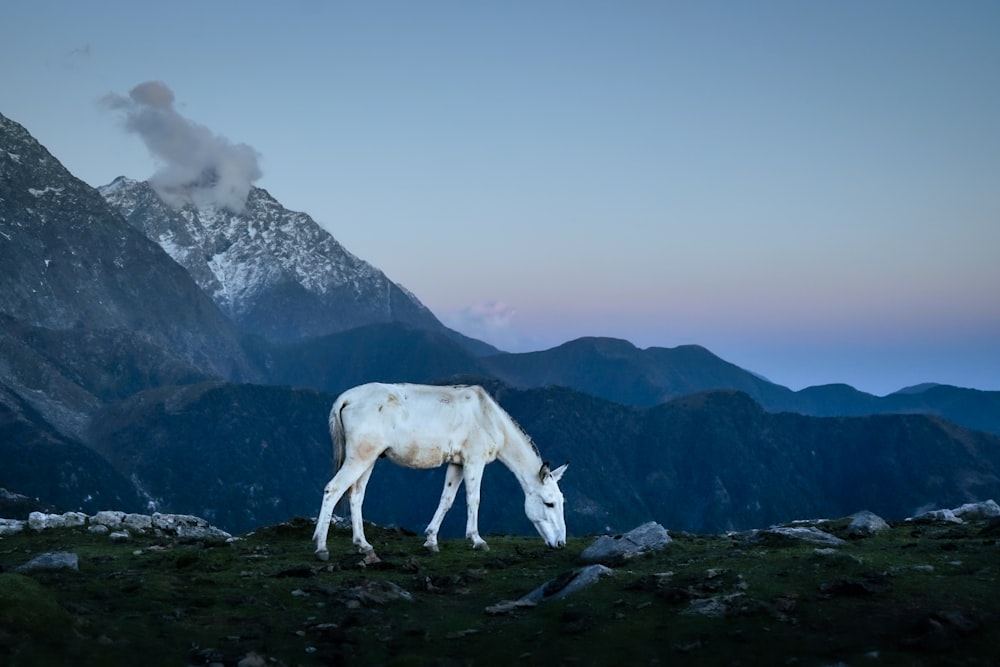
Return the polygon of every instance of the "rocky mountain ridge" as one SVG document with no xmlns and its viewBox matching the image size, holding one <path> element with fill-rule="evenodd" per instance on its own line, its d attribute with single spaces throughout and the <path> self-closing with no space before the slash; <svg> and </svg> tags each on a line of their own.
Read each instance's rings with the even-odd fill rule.
<svg viewBox="0 0 1000 667">
<path fill-rule="evenodd" d="M 421 328 L 444 329 L 443 325 L 414 295 L 391 281 L 382 272 L 349 252 L 306 214 L 287 210 L 263 189 L 251 187 L 244 210 L 237 212 L 213 205 L 172 207 L 163 201 L 149 183 L 120 177 L 98 191 L 133 226 L 162 247 L 175 261 L 184 266 L 206 294 L 244 331 L 277 342 L 296 341 L 377 322 L 398 321 Z"/>
</svg>

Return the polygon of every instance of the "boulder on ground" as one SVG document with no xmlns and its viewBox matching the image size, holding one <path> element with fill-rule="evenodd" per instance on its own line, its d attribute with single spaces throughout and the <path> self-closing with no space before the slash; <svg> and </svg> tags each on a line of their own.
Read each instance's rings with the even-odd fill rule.
<svg viewBox="0 0 1000 667">
<path fill-rule="evenodd" d="M 615 574 L 612 569 L 600 564 L 595 564 L 573 570 L 543 584 L 516 601 L 505 600 L 486 608 L 487 613 L 493 615 L 505 614 L 518 609 L 531 608 L 543 602 L 565 598 L 584 589 L 597 582 L 601 577 Z"/>
<path fill-rule="evenodd" d="M 752 543 L 765 541 L 788 542 L 804 542 L 831 547 L 846 545 L 845 541 L 831 534 L 811 526 L 776 526 L 763 530 L 752 530 L 747 537 L 747 541 Z"/>
<path fill-rule="evenodd" d="M 87 515 L 79 512 L 69 512 L 62 514 L 51 514 L 37 511 L 29 513 L 28 525 L 32 530 L 39 531 L 55 528 L 62 528 L 77 527 L 85 525 L 87 520 Z"/>
<path fill-rule="evenodd" d="M 878 533 L 892 529 L 884 519 L 869 511 L 865 510 L 856 513 L 850 517 L 851 521 L 847 529 L 849 537 L 870 537 Z"/>
<path fill-rule="evenodd" d="M 965 521 L 988 520 L 996 517 L 1000 517 L 1000 505 L 991 499 L 983 502 L 965 504 L 951 511 L 957 517 Z"/>
<path fill-rule="evenodd" d="M 232 535 L 211 525 L 204 519 L 191 515 L 154 513 L 151 518 L 151 524 L 154 529 L 161 531 L 165 534 L 190 539 L 210 539 L 223 540 L 230 539 Z"/>
<path fill-rule="evenodd" d="M 668 532 L 663 526 L 656 522 L 650 521 L 624 534 L 613 536 L 606 535 L 599 537 L 581 553 L 581 560 L 592 563 L 616 564 L 651 552 L 661 550 L 672 542 Z"/>
<path fill-rule="evenodd" d="M 27 524 L 25 521 L 13 519 L 0 519 L 0 536 L 18 533 L 24 530 Z"/>
<path fill-rule="evenodd" d="M 36 570 L 70 569 L 75 571 L 79 571 L 79 559 L 77 554 L 69 552 L 50 552 L 39 555 L 14 570 L 18 572 L 23 572 Z"/>
<path fill-rule="evenodd" d="M 959 517 L 950 509 L 939 509 L 925 512 L 907 520 L 915 523 L 926 524 L 932 524 L 936 523 L 945 524 L 960 524 L 964 523 L 963 519 Z"/>
<path fill-rule="evenodd" d="M 125 516 L 125 512 L 108 510 L 98 512 L 90 518 L 90 525 L 102 525 L 111 530 L 116 530 L 121 527 Z"/>
</svg>

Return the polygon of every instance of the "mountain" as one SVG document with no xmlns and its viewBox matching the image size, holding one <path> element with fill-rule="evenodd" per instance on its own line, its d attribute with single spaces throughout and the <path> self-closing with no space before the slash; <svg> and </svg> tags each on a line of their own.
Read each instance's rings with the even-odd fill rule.
<svg viewBox="0 0 1000 667">
<path fill-rule="evenodd" d="M 72 176 L 19 125 L 0 116 L 0 473 L 0 488 L 67 509 L 111 507 L 127 509 L 152 501 L 165 511 L 201 514 L 234 531 L 315 511 L 322 488 L 333 472 L 326 416 L 335 393 L 366 380 L 482 381 L 536 440 L 547 459 L 573 462 L 564 484 L 571 531 L 592 532 L 629 527 L 652 517 L 673 528 L 711 531 L 777 522 L 798 516 L 840 515 L 864 508 L 899 518 L 928 503 L 946 507 L 998 494 L 998 437 L 956 426 L 938 417 L 913 414 L 862 416 L 874 412 L 930 412 L 981 430 L 999 429 L 998 393 L 941 386 L 918 387 L 879 399 L 836 384 L 792 393 L 695 346 L 639 350 L 625 341 L 588 337 L 537 354 L 501 354 L 444 328 L 404 291 L 345 255 L 307 219 L 286 211 L 262 190 L 254 190 L 243 218 L 224 210 L 165 212 L 171 223 L 148 232 L 192 263 L 223 306 L 245 319 L 239 328 L 179 263 L 132 225 L 96 191 Z M 368 519 L 419 529 L 430 519 L 441 491 L 443 470 L 412 471 L 381 463 L 368 488 Z M 485 531 L 532 532 L 520 509 L 520 488 L 502 466 L 492 466 L 483 484 L 482 526 Z M 118 180 L 111 197 L 134 190 L 132 218 L 162 205 L 146 185 Z M 461 534 L 465 502 L 460 494 L 442 533 Z M 329 331 L 351 308 L 363 326 Z M 796 410 L 856 415 L 825 418 L 791 413 Z M 310 257 L 309 243 L 323 250 Z"/>
<path fill-rule="evenodd" d="M 140 511 L 144 506 L 143 500 L 127 477 L 120 474 L 103 458 L 85 445 L 56 431 L 23 399 L 7 388 L 0 386 L 0 499 L 0 505 L 11 507 L 9 490 L 16 490 L 24 500 L 18 504 L 28 510 L 39 509 L 38 504 L 93 513 L 109 507 L 119 507 L 128 511 Z"/>
<path fill-rule="evenodd" d="M 264 189 L 252 187 L 243 210 L 237 213 L 219 206 L 186 204 L 177 209 L 164 202 L 149 183 L 120 177 L 98 190 L 133 226 L 162 247 L 172 258 L 185 267 L 205 293 L 245 332 L 279 343 L 293 342 L 381 322 L 397 322 L 434 331 L 447 331 L 457 340 L 483 353 L 496 352 L 489 346 L 449 331 L 413 294 L 388 279 L 383 272 L 350 253 L 307 214 L 287 210 Z"/>
<path fill-rule="evenodd" d="M 163 511 L 202 515 L 217 525 L 244 531 L 278 518 L 316 512 L 324 486 L 332 474 L 332 449 L 326 423 L 333 397 L 308 390 L 211 382 L 187 386 L 150 389 L 102 410 L 92 422 L 88 441 L 120 474 L 135 481 Z"/>
<path fill-rule="evenodd" d="M 483 359 L 483 363 L 497 377 L 514 386 L 524 388 L 554 385 L 570 387 L 598 397 L 628 405 L 651 406 L 685 395 L 711 389 L 725 388 L 743 391 L 759 400 L 777 400 L 791 393 L 788 389 L 774 384 L 723 360 L 702 347 L 694 345 L 666 348 L 655 347 L 641 350 L 628 341 L 610 338 L 587 337 L 574 340 L 548 350 L 528 353 L 494 355 Z"/>
<path fill-rule="evenodd" d="M 857 416 L 898 413 L 919 413 L 936 415 L 970 428 L 1000 435 L 1000 392 L 975 390 L 928 383 L 883 397 L 873 396 L 842 383 L 812 387 L 796 392 L 771 382 L 720 358 L 700 346 L 689 345 L 672 348 L 638 348 L 626 340 L 588 337 L 571 341 L 547 350 L 527 353 L 504 353 L 485 357 L 479 360 L 488 373 L 515 387 L 524 389 L 552 386 L 569 387 L 596 397 L 635 407 L 651 407 L 677 398 L 710 390 L 736 390 L 747 394 L 771 412 L 791 412 L 814 416 Z"/>
<path fill-rule="evenodd" d="M 416 328 L 398 323 L 379 323 L 292 344 L 268 347 L 260 364 L 267 369 L 271 383 L 309 387 L 337 394 L 351 387 L 371 381 L 431 383 L 458 376 L 490 377 L 481 360 L 444 333 Z"/>
<path fill-rule="evenodd" d="M 615 531 L 652 518 L 673 529 L 715 532 L 779 523 L 804 517 L 846 515 L 863 508 L 897 520 L 914 514 L 927 503 L 959 504 L 1000 494 L 1000 437 L 964 429 L 944 420 L 924 415 L 878 415 L 862 417 L 823 418 L 787 413 L 769 413 L 744 393 L 727 391 L 705 392 L 649 408 L 625 408 L 564 389 L 501 392 L 497 397 L 535 440 L 542 452 L 554 461 L 572 461 L 562 485 L 576 526 L 594 528 L 604 522 Z"/>
<path fill-rule="evenodd" d="M 20 125 L 0 115 L 0 317 L 4 323 L 0 353 L 0 383 L 24 398 L 62 433 L 77 437 L 91 410 L 110 395 L 166 379 L 210 376 L 241 381 L 261 378 L 244 353 L 241 333 L 198 287 L 182 267 L 128 223 L 95 190 L 72 175 Z"/>
<path fill-rule="evenodd" d="M 571 461 L 562 485 L 567 502 L 567 522 L 573 535 L 623 530 L 652 519 L 672 529 L 716 533 L 816 516 L 841 516 L 866 508 L 892 520 L 914 515 L 924 505 L 954 506 L 981 498 L 1000 497 L 1000 437 L 968 430 L 934 417 L 910 415 L 828 418 L 769 413 L 742 392 L 707 392 L 648 408 L 630 408 L 563 388 L 517 390 L 494 381 L 485 385 L 534 440 L 544 457 L 556 464 Z M 232 533 L 296 515 L 314 516 L 332 469 L 332 452 L 326 422 L 333 395 L 308 390 L 210 382 L 178 388 L 149 389 L 100 412 L 87 439 L 121 477 L 132 479 L 165 511 L 199 514 Z M 434 513 L 444 480 L 444 469 L 411 470 L 380 461 L 367 487 L 365 519 L 421 532 Z M 502 463 L 489 466 L 483 480 L 480 525 L 485 532 L 530 534 L 534 531 L 522 512 L 523 492 Z M 461 492 L 443 527 L 444 535 L 458 536 L 464 532 L 464 496 Z"/>
</svg>

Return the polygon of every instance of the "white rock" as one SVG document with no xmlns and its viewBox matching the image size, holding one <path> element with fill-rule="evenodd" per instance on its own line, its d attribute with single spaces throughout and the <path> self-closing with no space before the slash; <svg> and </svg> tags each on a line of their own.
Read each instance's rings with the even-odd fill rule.
<svg viewBox="0 0 1000 667">
<path fill-rule="evenodd" d="M 18 533 L 24 530 L 27 524 L 25 521 L 12 519 L 0 519 L 0 536 Z"/>
<path fill-rule="evenodd" d="M 883 519 L 877 515 L 869 511 L 861 511 L 851 516 L 851 521 L 848 527 L 848 534 L 853 537 L 869 537 L 878 533 L 890 530 L 889 524 Z"/>
<path fill-rule="evenodd" d="M 963 519 L 956 516 L 952 510 L 948 509 L 940 509 L 926 512 L 908 520 L 920 523 L 943 523 L 960 524 L 964 523 Z"/>
<path fill-rule="evenodd" d="M 993 499 L 982 502 L 965 504 L 951 511 L 955 516 L 965 521 L 984 520 L 996 517 L 1000 517 L 1000 506 Z"/>
<path fill-rule="evenodd" d="M 96 524 L 105 526 L 110 529 L 114 530 L 120 528 L 125 516 L 125 512 L 107 510 L 99 512 L 90 518 L 90 525 Z"/>
<path fill-rule="evenodd" d="M 650 521 L 624 534 L 613 537 L 606 535 L 599 537 L 581 553 L 581 559 L 593 563 L 612 563 L 633 558 L 654 551 L 661 550 L 672 542 L 667 530 L 658 523 Z"/>
<path fill-rule="evenodd" d="M 68 552 L 52 552 L 42 554 L 17 568 L 15 571 L 25 571 L 41 569 L 66 569 L 79 570 L 79 560 L 77 554 Z"/>
<path fill-rule="evenodd" d="M 133 532 L 144 533 L 151 529 L 153 525 L 152 517 L 148 515 L 131 513 L 125 515 L 122 521 L 122 525 Z"/>
<path fill-rule="evenodd" d="M 760 531 L 757 531 L 755 537 L 771 535 L 791 540 L 831 546 L 841 546 L 846 544 L 845 541 L 833 535 L 813 527 L 794 527 L 779 526 Z"/>
<path fill-rule="evenodd" d="M 49 529 L 65 527 L 66 521 L 62 514 L 52 514 L 35 511 L 29 514 L 28 523 L 29 528 L 36 531 L 41 531 Z"/>
</svg>

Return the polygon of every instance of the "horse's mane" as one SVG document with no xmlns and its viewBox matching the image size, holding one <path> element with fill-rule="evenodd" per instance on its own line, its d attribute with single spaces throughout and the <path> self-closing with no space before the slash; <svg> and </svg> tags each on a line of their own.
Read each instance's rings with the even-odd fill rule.
<svg viewBox="0 0 1000 667">
<path fill-rule="evenodd" d="M 477 386 L 482 393 L 494 406 L 502 417 L 507 423 L 506 425 L 518 433 L 530 447 L 536 456 L 541 459 L 541 453 L 531 437 L 520 425 L 509 412 L 500 405 L 498 400 L 483 387 Z"/>
</svg>

